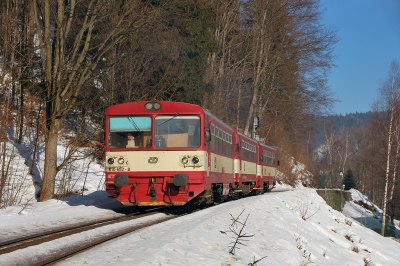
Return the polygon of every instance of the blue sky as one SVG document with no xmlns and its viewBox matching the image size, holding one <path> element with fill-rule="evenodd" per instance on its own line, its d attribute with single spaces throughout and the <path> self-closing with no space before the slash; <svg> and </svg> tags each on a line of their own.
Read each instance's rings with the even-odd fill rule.
<svg viewBox="0 0 400 266">
<path fill-rule="evenodd" d="M 325 10 L 322 16 L 322 23 L 329 27 L 337 30 L 337 35 L 340 40 L 336 45 L 334 53 L 336 57 L 334 61 L 336 67 L 332 68 L 328 77 L 328 83 L 335 99 L 341 100 L 335 104 L 333 111 L 337 114 L 343 114 L 370 111 L 374 101 L 378 100 L 379 94 L 378 90 L 381 82 L 389 77 L 390 63 L 394 60 L 400 61 L 400 0 L 320 0 L 321 9 Z"/>
</svg>

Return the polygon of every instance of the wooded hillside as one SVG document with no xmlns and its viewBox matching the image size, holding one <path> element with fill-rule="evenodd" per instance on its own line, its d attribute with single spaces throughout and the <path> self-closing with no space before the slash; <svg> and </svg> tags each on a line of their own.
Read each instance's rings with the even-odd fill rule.
<svg viewBox="0 0 400 266">
<path fill-rule="evenodd" d="M 2 0 L 0 4 L 0 158 L 1 165 L 0 188 L 0 208 L 12 202 L 5 199 L 4 190 L 9 184 L 8 166 L 11 156 L 6 149 L 7 141 L 21 143 L 25 135 L 33 138 L 34 145 L 27 161 L 36 162 L 37 146 L 45 146 L 45 162 L 43 174 L 31 170 L 32 178 L 41 188 L 39 200 L 44 201 L 53 198 L 56 175 L 74 159 L 71 154 L 79 147 L 86 146 L 95 148 L 97 158 L 102 156 L 102 148 L 97 141 L 103 128 L 105 107 L 113 104 L 141 100 L 161 100 L 180 101 L 199 104 L 233 127 L 248 134 L 252 127 L 253 116 L 258 116 L 261 122 L 256 134 L 268 144 L 279 148 L 281 161 L 280 171 L 286 175 L 289 183 L 295 181 L 290 163 L 293 159 L 306 165 L 309 171 L 314 174 L 313 186 L 340 188 L 345 174 L 350 169 L 358 189 L 386 208 L 388 202 L 400 197 L 394 188 L 398 186 L 399 136 L 399 106 L 400 76 L 397 62 L 392 63 L 388 79 L 380 86 L 381 98 L 370 114 L 352 114 L 341 117 L 327 117 L 334 101 L 327 85 L 326 74 L 333 65 L 333 49 L 337 41 L 336 31 L 321 23 L 321 13 L 318 0 L 134 0 L 130 1 L 118 0 Z M 67 129 L 73 131 L 73 136 L 68 132 L 68 143 L 72 148 L 63 163 L 57 163 L 57 143 Z M 321 121 L 322 115 L 330 119 Z"/>
<path fill-rule="evenodd" d="M 99 137 L 86 134 L 87 121 L 96 124 L 100 132 L 106 107 L 113 104 L 139 100 L 162 100 L 181 101 L 199 104 L 233 126 L 248 133 L 253 116 L 259 116 L 262 123 L 257 134 L 271 145 L 287 149 L 304 159 L 308 157 L 304 152 L 297 152 L 311 130 L 312 117 L 327 110 L 332 102 L 326 83 L 326 73 L 332 65 L 333 46 L 337 41 L 335 31 L 320 23 L 321 15 L 317 0 L 254 0 L 248 1 L 230 0 L 226 1 L 196 0 L 123 1 L 95 0 L 86 1 L 66 0 L 5 0 L 0 3 L 1 108 L 2 115 L 8 119 L 2 120 L 2 139 L 6 138 L 7 130 L 15 127 L 14 138 L 19 143 L 27 127 L 35 127 L 38 140 L 45 142 L 45 163 L 40 200 L 44 201 L 53 197 L 54 185 L 56 174 L 68 161 L 58 166 L 55 160 L 58 135 L 67 118 L 82 122 L 76 128 L 76 146 Z"/>
</svg>

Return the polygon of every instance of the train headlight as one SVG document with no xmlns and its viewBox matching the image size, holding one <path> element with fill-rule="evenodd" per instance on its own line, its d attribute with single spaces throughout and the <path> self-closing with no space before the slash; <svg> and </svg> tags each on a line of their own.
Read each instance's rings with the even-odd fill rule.
<svg viewBox="0 0 400 266">
<path fill-rule="evenodd" d="M 109 159 L 108 157 L 108 161 L 107 159 L 108 164 L 114 164 L 114 160 L 111 156 Z"/>
<path fill-rule="evenodd" d="M 123 164 L 125 162 L 123 157 L 120 157 L 118 160 L 119 165 L 120 164 Z"/>
<path fill-rule="evenodd" d="M 199 163 L 199 158 L 195 156 L 195 157 L 192 158 L 192 162 L 195 164 Z"/>
<path fill-rule="evenodd" d="M 159 110 L 161 107 L 160 103 L 154 102 L 150 102 L 146 104 L 145 107 L 146 110 Z"/>
<path fill-rule="evenodd" d="M 189 161 L 190 160 L 186 157 L 183 157 L 181 160 L 182 164 L 187 164 Z"/>
</svg>

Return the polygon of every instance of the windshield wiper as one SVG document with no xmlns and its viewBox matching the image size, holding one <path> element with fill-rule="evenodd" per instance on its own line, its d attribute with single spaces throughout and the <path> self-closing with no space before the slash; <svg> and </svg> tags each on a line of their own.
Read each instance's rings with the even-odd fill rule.
<svg viewBox="0 0 400 266">
<path fill-rule="evenodd" d="M 140 130 L 140 129 L 135 122 L 132 116 L 128 115 L 128 119 L 134 127 L 135 128 L 137 132 L 143 133 L 144 132 Z"/>
<path fill-rule="evenodd" d="M 156 126 L 160 126 L 164 124 L 173 119 L 179 115 L 179 113 L 178 113 L 172 117 L 171 118 L 166 120 L 167 121 L 164 121 Z"/>
</svg>

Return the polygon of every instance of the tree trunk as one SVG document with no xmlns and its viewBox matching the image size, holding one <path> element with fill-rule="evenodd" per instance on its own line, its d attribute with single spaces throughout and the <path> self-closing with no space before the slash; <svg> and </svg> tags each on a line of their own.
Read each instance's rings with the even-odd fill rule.
<svg viewBox="0 0 400 266">
<path fill-rule="evenodd" d="M 19 103 L 18 120 L 18 127 L 19 129 L 17 143 L 22 143 L 23 132 L 24 118 L 25 114 L 24 113 L 24 88 L 26 85 L 25 81 L 24 83 L 23 81 L 20 86 L 20 99 Z"/>
<path fill-rule="evenodd" d="M 46 144 L 45 149 L 44 176 L 42 186 L 42 188 L 39 201 L 45 201 L 53 198 L 54 194 L 55 183 L 55 179 L 57 174 L 57 150 L 58 132 L 60 121 L 59 119 L 52 119 L 49 123 L 47 130 L 46 128 L 45 141 Z"/>
<path fill-rule="evenodd" d="M 398 128 L 399 126 L 399 122 L 397 118 L 396 120 L 396 130 L 395 132 L 396 150 L 394 162 L 392 177 L 392 185 L 390 194 L 389 198 L 389 202 L 393 200 L 395 185 L 396 181 L 397 170 L 398 166 L 398 160 L 400 156 L 400 142 L 399 144 L 400 138 L 400 133 Z"/>
<path fill-rule="evenodd" d="M 393 103 L 393 98 L 392 98 L 394 95 L 393 94 L 389 97 L 391 97 L 390 101 L 391 106 L 390 111 L 390 115 L 389 128 L 387 137 L 388 137 L 386 162 L 385 183 L 383 205 L 382 222 L 381 235 L 384 236 L 386 224 L 387 199 L 388 189 L 388 185 L 390 170 L 390 161 L 392 145 L 392 136 L 393 132 L 392 132 L 394 116 Z"/>
<path fill-rule="evenodd" d="M 0 161 L 1 159 L 0 188 L 0 207 L 5 206 L 3 197 L 4 189 L 6 185 L 8 182 L 9 176 L 8 172 L 9 166 L 11 159 L 12 158 L 8 156 L 7 151 L 7 139 L 8 119 L 8 115 L 10 96 L 6 96 L 6 99 L 4 107 L 4 112 L 2 115 L 3 121 L 4 122 L 0 124 L 0 137 L 1 143 L 0 141 L 1 148 Z M 7 164 L 7 156 L 9 161 Z"/>
<path fill-rule="evenodd" d="M 31 164 L 29 168 L 29 174 L 34 176 L 33 169 L 35 166 L 36 157 L 38 145 L 37 146 L 38 142 L 40 129 L 39 126 L 40 128 L 39 122 L 40 124 L 40 117 L 42 106 L 41 104 L 39 107 L 38 115 L 37 113 L 36 126 L 36 130 L 32 154 L 32 160 Z"/>
</svg>

